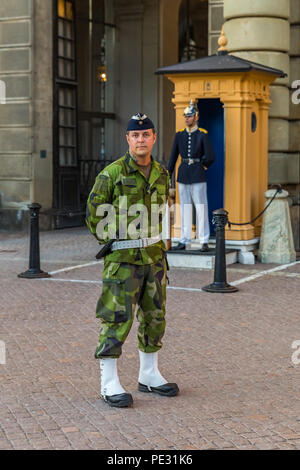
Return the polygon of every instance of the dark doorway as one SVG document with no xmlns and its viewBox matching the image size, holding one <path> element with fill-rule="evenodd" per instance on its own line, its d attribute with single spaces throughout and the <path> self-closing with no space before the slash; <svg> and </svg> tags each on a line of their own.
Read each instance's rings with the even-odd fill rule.
<svg viewBox="0 0 300 470">
<path fill-rule="evenodd" d="M 224 202 L 224 111 L 222 102 L 218 99 L 198 99 L 199 120 L 198 123 L 199 127 L 206 129 L 208 132 L 209 139 L 214 149 L 216 160 L 206 172 L 209 213 L 211 235 L 215 232 L 214 226 L 212 224 L 212 213 L 215 209 L 223 208 Z"/>
</svg>

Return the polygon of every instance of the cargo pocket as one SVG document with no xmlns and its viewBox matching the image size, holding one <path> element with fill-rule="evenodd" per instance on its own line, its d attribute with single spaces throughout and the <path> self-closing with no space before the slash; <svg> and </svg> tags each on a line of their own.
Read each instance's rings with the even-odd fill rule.
<svg viewBox="0 0 300 470">
<path fill-rule="evenodd" d="M 103 286 L 102 293 L 99 299 L 96 310 L 96 317 L 101 319 L 104 321 L 112 323 L 126 322 L 129 318 L 129 312 L 126 306 L 125 280 L 113 279 L 103 279 Z"/>
</svg>

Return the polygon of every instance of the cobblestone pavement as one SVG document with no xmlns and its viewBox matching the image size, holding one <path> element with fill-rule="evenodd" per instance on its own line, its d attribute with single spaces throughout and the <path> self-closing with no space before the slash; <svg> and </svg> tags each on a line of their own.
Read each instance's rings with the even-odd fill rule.
<svg viewBox="0 0 300 470">
<path fill-rule="evenodd" d="M 137 322 L 133 326 L 119 362 L 120 383 L 134 396 L 134 407 L 129 409 L 112 409 L 101 400 L 99 394 L 99 365 L 93 356 L 98 337 L 99 321 L 95 319 L 94 310 L 101 288 L 102 263 L 53 274 L 51 280 L 23 280 L 16 276 L 28 267 L 28 237 L 0 236 L 0 340 L 6 345 L 6 365 L 0 365 L 0 449 L 259 449 L 300 449 L 300 366 L 291 359 L 300 359 L 292 345 L 298 339 L 300 349 L 300 263 L 239 284 L 239 292 L 232 294 L 208 294 L 199 289 L 212 281 L 213 274 L 210 270 L 171 269 L 167 305 L 167 327 L 163 348 L 159 355 L 160 370 L 170 382 L 177 382 L 181 392 L 178 397 L 168 398 L 137 392 L 138 371 Z M 41 268 L 52 273 L 62 268 L 94 262 L 98 246 L 85 228 L 41 233 Z M 257 264 L 250 266 L 235 264 L 227 268 L 228 281 L 232 282 L 248 278 L 252 274 L 272 269 L 276 266 Z"/>
</svg>

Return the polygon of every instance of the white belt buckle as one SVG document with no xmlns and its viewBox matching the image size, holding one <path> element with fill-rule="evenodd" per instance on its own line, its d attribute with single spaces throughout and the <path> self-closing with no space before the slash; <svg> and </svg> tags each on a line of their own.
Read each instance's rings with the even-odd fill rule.
<svg viewBox="0 0 300 470">
<path fill-rule="evenodd" d="M 188 165 L 189 165 L 193 164 L 193 159 L 189 158 Z"/>
</svg>

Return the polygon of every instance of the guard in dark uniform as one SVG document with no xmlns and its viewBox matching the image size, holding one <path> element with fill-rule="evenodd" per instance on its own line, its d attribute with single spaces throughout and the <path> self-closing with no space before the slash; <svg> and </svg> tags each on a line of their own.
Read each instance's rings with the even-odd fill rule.
<svg viewBox="0 0 300 470">
<path fill-rule="evenodd" d="M 177 180 L 179 188 L 179 193 L 181 209 L 181 214 L 182 230 L 180 242 L 174 249 L 185 250 L 191 243 L 192 213 L 192 200 L 196 209 L 197 221 L 197 239 L 200 243 L 202 252 L 208 251 L 208 244 L 210 233 L 208 215 L 207 190 L 207 185 L 205 175 L 205 170 L 214 162 L 215 156 L 207 135 L 207 130 L 197 127 L 198 116 L 198 112 L 191 99 L 190 107 L 185 108 L 184 113 L 186 128 L 176 133 L 168 165 L 168 169 L 171 177 L 174 170 L 178 156 L 181 155 L 182 159 L 181 165 L 179 166 Z"/>
</svg>

